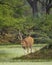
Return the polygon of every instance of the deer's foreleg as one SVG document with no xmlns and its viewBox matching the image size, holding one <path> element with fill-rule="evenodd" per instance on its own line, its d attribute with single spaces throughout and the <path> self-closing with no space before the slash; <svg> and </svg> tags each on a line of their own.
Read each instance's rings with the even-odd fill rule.
<svg viewBox="0 0 52 65">
<path fill-rule="evenodd" d="M 27 47 L 27 54 L 29 54 L 29 47 Z"/>
<path fill-rule="evenodd" d="M 32 45 L 30 48 L 30 53 L 32 53 Z"/>
</svg>

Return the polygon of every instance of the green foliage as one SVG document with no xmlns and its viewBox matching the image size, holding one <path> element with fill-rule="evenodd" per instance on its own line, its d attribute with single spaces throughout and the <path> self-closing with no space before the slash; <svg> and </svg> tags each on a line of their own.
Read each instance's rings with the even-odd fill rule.
<svg viewBox="0 0 52 65">
<path fill-rule="evenodd" d="M 31 9 L 29 5 L 26 1 L 22 0 L 1 0 L 3 4 L 0 4 L 0 29 L 7 27 L 10 27 L 8 28 L 12 27 L 14 29 L 20 30 L 19 29 L 24 33 L 27 34 L 29 34 L 29 30 L 32 30 L 34 31 L 30 34 L 37 34 L 38 35 L 39 33 L 40 38 L 42 36 L 42 37 L 46 37 L 46 36 L 51 38 L 52 40 L 52 15 L 43 15 L 38 18 L 34 18 L 32 17 L 32 13 Z M 37 31 L 38 29 L 38 32 Z M 32 31 L 30 31 L 30 32 L 31 32 Z M 41 31 L 41 32 L 40 33 L 40 31 Z M 40 35 L 41 35 L 41 36 L 40 36 Z"/>
<path fill-rule="evenodd" d="M 25 4 L 24 0 L 16 0 L 14 1 L 14 0 L 2 0 L 2 2 L 3 4 L 0 4 L 0 27 L 4 27 L 4 26 L 7 26 L 10 27 L 10 26 L 16 28 L 16 29 L 22 29 L 24 27 L 22 26 L 23 24 L 22 23 L 26 21 L 26 16 L 24 15 L 24 12 L 25 10 L 29 10 L 29 7 Z M 24 17 L 25 16 L 25 17 Z"/>
</svg>

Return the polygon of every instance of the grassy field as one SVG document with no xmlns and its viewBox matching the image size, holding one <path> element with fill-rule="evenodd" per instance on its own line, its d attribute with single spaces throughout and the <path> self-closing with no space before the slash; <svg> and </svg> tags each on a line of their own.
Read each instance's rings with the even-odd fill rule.
<svg viewBox="0 0 52 65">
<path fill-rule="evenodd" d="M 12 63 L 8 62 L 5 62 L 3 63 L 4 62 L 0 63 L 0 65 L 52 65 L 52 62 L 10 62 Z"/>
<path fill-rule="evenodd" d="M 24 55 L 24 51 L 23 48 L 21 47 L 21 45 L 0 45 L 0 62 L 15 62 L 15 61 L 24 61 L 20 59 L 16 59 L 14 60 L 13 58 L 19 58 L 19 57 L 22 57 Z M 45 46 L 45 44 L 35 44 L 35 45 L 33 45 L 33 50 L 35 52 Z M 32 59 L 31 60 L 28 60 L 28 61 L 32 61 L 33 60 L 33 61 L 36 60 L 37 61 L 35 58 L 34 60 Z M 36 49 L 36 50 L 35 50 Z M 26 61 L 27 61 L 27 60 Z"/>
</svg>

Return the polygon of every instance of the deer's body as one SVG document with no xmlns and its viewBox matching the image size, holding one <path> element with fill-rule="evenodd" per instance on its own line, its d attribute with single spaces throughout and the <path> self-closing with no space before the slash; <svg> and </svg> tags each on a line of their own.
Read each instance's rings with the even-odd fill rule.
<svg viewBox="0 0 52 65">
<path fill-rule="evenodd" d="M 29 48 L 27 47 L 31 48 L 34 42 L 34 39 L 31 37 L 29 36 L 27 37 L 21 41 L 21 43 L 22 47 L 27 48 Z"/>
<path fill-rule="evenodd" d="M 34 42 L 34 39 L 30 36 L 27 37 L 23 39 L 22 36 L 22 35 L 19 31 L 19 33 L 21 44 L 23 48 L 23 49 L 27 51 L 27 53 L 32 52 L 32 46 Z"/>
<path fill-rule="evenodd" d="M 34 39 L 31 37 L 29 36 L 27 37 L 21 41 L 22 48 L 26 50 L 25 53 L 32 53 L 32 46 L 34 42 Z"/>
</svg>

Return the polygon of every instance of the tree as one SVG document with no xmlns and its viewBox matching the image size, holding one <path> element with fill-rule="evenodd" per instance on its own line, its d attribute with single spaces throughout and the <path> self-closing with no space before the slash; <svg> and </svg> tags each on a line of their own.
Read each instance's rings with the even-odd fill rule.
<svg viewBox="0 0 52 65">
<path fill-rule="evenodd" d="M 49 14 L 50 12 L 51 7 L 52 9 L 52 0 L 46 0 L 46 13 Z"/>
<path fill-rule="evenodd" d="M 38 1 L 43 5 L 41 6 L 45 7 L 46 11 L 46 14 L 49 14 L 50 12 L 51 7 L 52 9 L 52 0 L 45 0 L 44 4 L 43 2 L 44 0 L 43 1 L 39 0 Z M 44 5 L 45 5 L 46 6 L 44 6 Z"/>
<path fill-rule="evenodd" d="M 37 1 L 39 0 L 27 0 L 30 5 L 32 8 L 33 16 L 37 16 L 38 10 L 37 5 Z"/>
</svg>

